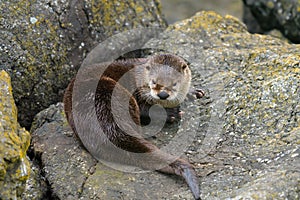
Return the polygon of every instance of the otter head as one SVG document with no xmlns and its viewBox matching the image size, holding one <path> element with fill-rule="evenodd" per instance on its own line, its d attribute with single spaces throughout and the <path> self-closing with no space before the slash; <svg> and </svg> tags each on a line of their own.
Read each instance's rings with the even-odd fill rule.
<svg viewBox="0 0 300 200">
<path fill-rule="evenodd" d="M 185 61 L 181 58 L 170 54 L 164 55 L 157 55 L 150 58 L 145 64 L 141 65 L 136 68 L 136 80 L 138 88 L 138 93 L 141 98 L 145 100 L 150 104 L 159 104 L 164 107 L 169 108 L 178 106 L 184 99 L 189 90 L 191 79 L 191 73 L 189 68 Z"/>
</svg>

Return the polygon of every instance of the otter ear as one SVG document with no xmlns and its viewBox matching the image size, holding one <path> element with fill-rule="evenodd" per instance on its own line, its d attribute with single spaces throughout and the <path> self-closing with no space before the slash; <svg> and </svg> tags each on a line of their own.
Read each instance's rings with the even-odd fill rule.
<svg viewBox="0 0 300 200">
<path fill-rule="evenodd" d="M 188 65 L 184 63 L 181 67 L 182 72 L 183 71 L 187 68 L 188 68 Z"/>
</svg>

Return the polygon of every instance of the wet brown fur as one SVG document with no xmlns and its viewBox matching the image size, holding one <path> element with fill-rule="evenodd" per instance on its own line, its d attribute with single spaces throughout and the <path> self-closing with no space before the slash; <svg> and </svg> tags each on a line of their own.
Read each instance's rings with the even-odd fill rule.
<svg viewBox="0 0 300 200">
<path fill-rule="evenodd" d="M 117 84 L 118 80 L 127 72 L 132 69 L 134 69 L 137 64 L 144 64 L 150 60 L 147 59 L 127 59 L 129 60 L 116 61 L 109 65 L 109 66 L 99 80 L 95 93 L 95 104 L 97 117 L 100 127 L 111 143 L 124 150 L 136 153 L 153 153 L 152 157 L 149 156 L 149 160 L 153 159 L 153 161 L 149 161 L 149 163 L 139 162 L 138 160 L 130 161 L 131 158 L 128 158 L 128 163 L 132 165 L 132 162 L 139 167 L 146 169 L 156 169 L 161 172 L 180 175 L 186 180 L 193 193 L 195 199 L 200 199 L 200 195 L 199 186 L 196 173 L 192 165 L 188 162 L 182 159 L 177 159 L 163 168 L 157 169 L 156 163 L 163 162 L 168 163 L 167 159 L 172 161 L 173 157 L 161 151 L 154 145 L 140 136 L 138 131 L 128 134 L 119 127 L 114 120 L 111 108 L 111 94 L 116 87 L 126 95 L 130 95 L 129 109 L 130 115 L 135 124 L 140 125 L 140 116 L 143 111 L 143 107 L 150 102 L 143 101 L 143 97 L 138 91 L 134 97 L 125 89 Z M 74 132 L 80 140 L 83 136 L 77 132 L 72 113 L 72 95 L 75 79 L 74 77 L 65 91 L 64 100 L 64 107 L 67 119 Z M 176 56 L 170 55 L 166 55 L 152 56 L 151 65 L 157 63 L 171 66 L 181 73 L 183 68 L 189 67 L 184 61 Z M 144 79 L 143 74 L 136 75 L 138 74 L 132 73 L 132 84 L 136 84 L 136 79 Z M 96 141 L 88 141 L 85 148 L 89 149 L 87 145 Z M 83 83 L 87 80 L 79 80 L 79 84 Z M 97 158 L 102 155 L 93 155 Z M 95 134 L 87 132 L 86 134 Z M 108 158 L 109 158 L 109 155 L 104 155 Z"/>
</svg>

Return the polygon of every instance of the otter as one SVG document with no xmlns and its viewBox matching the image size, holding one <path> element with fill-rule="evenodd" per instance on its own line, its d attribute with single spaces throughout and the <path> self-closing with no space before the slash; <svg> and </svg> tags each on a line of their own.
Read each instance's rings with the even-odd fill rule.
<svg viewBox="0 0 300 200">
<path fill-rule="evenodd" d="M 179 105 L 186 97 L 189 92 L 191 79 L 191 72 L 186 62 L 180 57 L 170 54 L 161 54 L 146 58 L 142 58 L 118 60 L 107 64 L 95 64 L 87 67 L 81 77 L 73 78 L 66 89 L 63 100 L 65 113 L 70 126 L 83 145 L 96 159 L 130 165 L 149 170 L 156 170 L 164 173 L 175 174 L 183 177 L 187 183 L 195 199 L 200 199 L 200 192 L 198 178 L 193 166 L 186 160 L 168 154 L 162 151 L 156 146 L 141 136 L 142 134 L 141 124 L 148 124 L 151 120 L 149 113 L 151 106 L 157 104 L 166 109 L 167 117 L 166 121 L 171 122 L 180 117 Z M 202 90 L 197 90 L 196 93 L 197 99 L 203 95 Z M 127 101 L 127 107 L 118 103 L 123 101 Z M 129 116 L 123 116 L 123 113 L 129 113 Z M 132 122 L 126 122 L 130 117 Z M 119 122 L 121 118 L 126 123 Z M 116 116 L 112 113 L 117 110 Z M 99 69 L 104 69 L 100 74 Z M 77 96 L 74 94 L 77 88 Z"/>
</svg>

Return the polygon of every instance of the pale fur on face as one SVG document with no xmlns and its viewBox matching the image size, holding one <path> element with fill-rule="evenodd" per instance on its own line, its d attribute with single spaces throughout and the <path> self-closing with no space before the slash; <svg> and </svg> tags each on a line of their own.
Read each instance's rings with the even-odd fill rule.
<svg viewBox="0 0 300 200">
<path fill-rule="evenodd" d="M 156 63 L 154 58 L 143 65 L 136 67 L 136 75 L 140 77 L 144 77 L 143 80 L 137 77 L 137 85 L 139 89 L 139 95 L 150 104 L 159 104 L 164 107 L 169 108 L 178 106 L 185 98 L 189 90 L 191 78 L 191 74 L 190 70 L 187 65 L 182 59 L 176 57 L 173 59 L 179 59 L 171 61 L 177 66 L 165 64 Z M 170 96 L 163 100 L 159 98 L 158 94 L 163 91 L 165 92 Z"/>
</svg>

